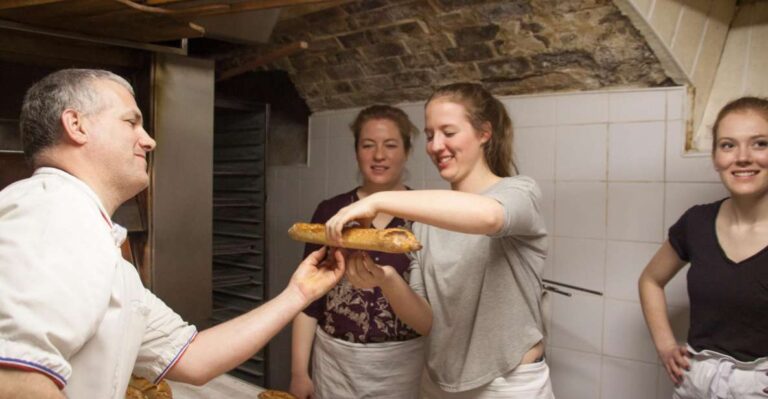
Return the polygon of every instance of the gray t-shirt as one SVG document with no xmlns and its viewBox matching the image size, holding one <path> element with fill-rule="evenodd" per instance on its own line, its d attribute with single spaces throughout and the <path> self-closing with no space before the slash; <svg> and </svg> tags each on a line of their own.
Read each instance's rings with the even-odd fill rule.
<svg viewBox="0 0 768 399">
<path fill-rule="evenodd" d="M 410 286 L 415 292 L 428 300 L 433 310 L 433 322 L 427 345 L 427 368 L 431 379 L 445 391 L 458 392 L 477 388 L 514 369 L 528 350 L 543 338 L 543 323 L 540 304 L 542 291 L 541 274 L 547 250 L 546 230 L 540 212 L 540 190 L 533 179 L 523 176 L 516 176 L 502 179 L 481 194 L 494 199 L 504 207 L 505 222 L 500 232 L 491 236 L 459 233 L 419 223 L 413 224 L 413 231 L 423 245 L 423 249 L 414 255 L 411 265 Z"/>
</svg>

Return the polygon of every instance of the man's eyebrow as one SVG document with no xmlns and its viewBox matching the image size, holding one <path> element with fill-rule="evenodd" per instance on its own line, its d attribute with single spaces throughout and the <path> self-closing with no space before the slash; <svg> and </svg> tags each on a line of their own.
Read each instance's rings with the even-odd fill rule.
<svg viewBox="0 0 768 399">
<path fill-rule="evenodd" d="M 123 114 L 123 117 L 129 117 L 134 118 L 139 120 L 143 120 L 143 117 L 140 111 L 133 110 L 129 110 Z"/>
</svg>

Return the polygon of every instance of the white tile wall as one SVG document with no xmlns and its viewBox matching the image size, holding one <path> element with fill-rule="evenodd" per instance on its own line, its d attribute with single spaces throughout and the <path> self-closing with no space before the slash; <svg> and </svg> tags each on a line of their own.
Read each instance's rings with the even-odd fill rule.
<svg viewBox="0 0 768 399">
<path fill-rule="evenodd" d="M 524 127 L 553 125 L 554 114 L 557 98 L 556 96 L 522 96 L 524 97 L 511 98 L 502 100 L 512 119 L 514 128 Z"/>
<path fill-rule="evenodd" d="M 555 259 L 553 278 L 558 281 L 598 291 L 604 291 L 604 279 L 606 244 L 605 240 L 599 239 L 589 239 L 558 237 L 553 248 L 550 248 L 550 252 L 554 252 Z"/>
<path fill-rule="evenodd" d="M 608 96 L 605 94 L 595 94 L 580 94 L 556 96 L 556 119 L 559 126 L 566 125 L 608 122 Z"/>
<path fill-rule="evenodd" d="M 688 182 L 692 181 L 711 182 L 720 182 L 719 175 L 715 172 L 711 157 L 707 154 L 699 154 L 684 156 L 684 135 L 671 133 L 667 135 L 666 142 L 666 181 L 671 181 Z M 684 120 L 671 120 L 667 122 L 667 130 L 670 132 L 679 132 L 684 130 Z"/>
<path fill-rule="evenodd" d="M 515 151 L 522 173 L 536 178 L 543 192 L 542 211 L 550 236 L 550 253 L 543 273 L 545 278 L 605 292 L 603 297 L 577 292 L 571 297 L 551 295 L 548 353 L 556 397 L 568 399 L 645 399 L 670 397 L 671 386 L 657 360 L 655 350 L 644 322 L 637 294 L 637 277 L 666 237 L 666 230 L 691 205 L 713 201 L 728 195 L 713 170 L 708 156 L 690 156 L 682 154 L 687 98 L 685 87 L 525 96 L 502 98 L 515 126 Z M 310 118 L 310 166 L 277 167 L 269 171 L 269 261 L 292 269 L 300 258 L 302 246 L 288 239 L 285 232 L 291 223 L 308 218 L 319 200 L 352 188 L 358 181 L 349 126 L 358 109 L 318 113 Z M 415 188 L 449 189 L 425 154 L 424 134 L 417 137 L 408 162 L 408 184 Z M 665 288 L 672 326 L 679 341 L 685 339 L 689 317 L 684 268 Z M 423 102 L 401 105 L 418 128 L 423 131 Z"/>
<path fill-rule="evenodd" d="M 653 243 L 615 241 L 609 240 L 607 244 L 605 288 L 605 296 L 609 298 L 618 299 L 628 301 L 636 301 L 638 298 L 638 279 L 641 273 L 658 249 L 660 245 Z"/>
<path fill-rule="evenodd" d="M 609 94 L 609 122 L 616 122 L 656 121 L 665 119 L 667 106 L 666 101 L 666 91 L 639 91 L 637 92 L 619 92 Z"/>
<path fill-rule="evenodd" d="M 608 298 L 605 301 L 605 322 L 603 328 L 603 353 L 606 355 L 626 359 L 655 363 L 657 358 L 655 348 L 645 324 L 640 305 L 637 301 L 621 301 Z"/>
<path fill-rule="evenodd" d="M 606 179 L 607 161 L 607 124 L 597 124 L 595 125 L 584 125 L 558 126 L 556 140 L 556 179 L 561 180 L 583 180 L 600 181 Z"/>
<path fill-rule="evenodd" d="M 665 124 L 662 120 L 657 122 L 637 122 L 612 124 L 609 128 L 609 147 L 608 176 L 610 180 L 662 181 L 664 176 L 664 166 Z"/>
<path fill-rule="evenodd" d="M 608 188 L 608 208 L 607 235 L 608 239 L 653 242 L 662 242 L 664 187 L 662 183 L 609 183 Z"/>
<path fill-rule="evenodd" d="M 666 117 L 668 121 L 683 119 L 686 114 L 684 109 L 686 92 L 683 90 L 672 90 L 666 92 L 667 98 L 666 97 L 667 105 L 666 111 L 667 113 Z"/>
<path fill-rule="evenodd" d="M 602 335 L 599 327 L 603 324 L 603 298 L 594 295 L 575 293 L 572 297 L 567 297 L 556 294 L 552 296 L 552 320 L 549 340 L 554 347 L 571 349 L 596 354 L 601 354 Z"/>
<path fill-rule="evenodd" d="M 537 180 L 555 180 L 555 155 L 556 151 L 555 144 L 555 127 L 528 127 L 515 129 L 514 140 L 515 159 L 517 167 L 521 174 L 529 176 Z"/>
<path fill-rule="evenodd" d="M 553 389 L 557 398 L 570 399 L 593 399 L 600 398 L 601 356 L 589 353 L 557 348 L 551 348 L 547 361 L 550 367 Z"/>
<path fill-rule="evenodd" d="M 674 384 L 670 379 L 664 367 L 660 365 L 658 368 L 658 375 L 657 380 L 658 385 L 657 390 L 656 399 L 667 399 L 672 398 L 673 393 L 674 389 Z"/>
<path fill-rule="evenodd" d="M 562 236 L 589 238 L 604 238 L 606 229 L 606 185 L 602 183 L 580 182 L 558 182 L 556 184 L 555 220 L 555 235 Z"/>
<path fill-rule="evenodd" d="M 603 357 L 602 380 L 602 398 L 611 399 L 648 399 L 653 397 L 654 391 L 652 388 L 656 386 L 657 379 L 657 366 L 652 364 L 608 357 Z"/>
</svg>

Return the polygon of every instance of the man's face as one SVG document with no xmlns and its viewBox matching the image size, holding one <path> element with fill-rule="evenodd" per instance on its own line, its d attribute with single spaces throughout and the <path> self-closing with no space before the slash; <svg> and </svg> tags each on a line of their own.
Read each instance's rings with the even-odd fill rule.
<svg viewBox="0 0 768 399">
<path fill-rule="evenodd" d="M 87 115 L 85 119 L 90 133 L 91 155 L 100 169 L 97 173 L 108 187 L 126 196 L 126 200 L 147 187 L 149 179 L 147 168 L 147 154 L 155 148 L 156 142 L 144 131 L 142 115 L 131 93 L 118 83 L 108 80 L 100 80 L 92 83 L 100 96 L 101 106 L 95 114 Z"/>
</svg>

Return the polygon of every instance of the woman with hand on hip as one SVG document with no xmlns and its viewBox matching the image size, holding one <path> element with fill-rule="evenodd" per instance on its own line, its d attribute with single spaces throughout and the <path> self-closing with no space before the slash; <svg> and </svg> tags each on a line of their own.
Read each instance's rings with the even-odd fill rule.
<svg viewBox="0 0 768 399">
<path fill-rule="evenodd" d="M 692 207 L 670 228 L 668 238 L 645 268 L 639 280 L 639 291 L 644 314 L 658 353 L 670 378 L 676 384 L 673 398 L 734 398 L 747 399 L 768 397 L 768 290 L 768 99 L 743 97 L 728 104 L 720 111 L 714 124 L 712 157 L 714 166 L 730 196 L 716 202 Z M 667 314 L 664 286 L 688 263 L 687 283 L 690 305 L 690 324 L 686 345 L 679 345 L 674 337 Z"/>
<path fill-rule="evenodd" d="M 503 105 L 478 84 L 460 83 L 438 88 L 425 105 L 427 153 L 452 190 L 385 191 L 371 195 L 342 209 L 326 223 L 326 233 L 337 242 L 344 226 L 354 220 L 368 221 L 383 213 L 414 221 L 413 231 L 424 247 L 412 257 L 410 282 L 406 282 L 391 266 L 359 253 L 348 255 L 348 277 L 355 286 L 380 288 L 400 318 L 427 338 L 427 372 L 422 382 L 422 392 L 426 398 L 553 398 L 547 365 L 544 361 L 544 324 L 541 311 L 542 286 L 541 275 L 547 248 L 545 227 L 540 212 L 540 190 L 531 178 L 512 174 L 512 125 Z"/>
<path fill-rule="evenodd" d="M 343 399 L 382 398 L 401 399 L 418 398 L 420 379 L 423 367 L 423 338 L 397 317 L 379 289 L 357 289 L 343 279 L 337 286 L 298 315 L 293 324 L 291 393 L 301 399 Z M 401 109 L 385 105 L 374 105 L 362 110 L 351 125 L 355 140 L 356 158 L 363 182 L 360 187 L 321 202 L 312 217 L 312 223 L 323 223 L 341 208 L 384 190 L 402 191 L 408 189 L 402 182 L 406 161 L 411 148 L 411 138 L 419 132 Z M 406 279 L 409 260 L 406 255 L 375 252 L 368 252 L 368 256 L 393 266 L 393 272 Z M 402 227 L 407 223 L 401 218 L 381 213 L 371 223 L 376 228 Z M 315 250 L 318 246 L 310 244 L 305 249 L 306 254 Z M 309 373 L 310 352 L 312 356 L 311 378 Z"/>
</svg>

